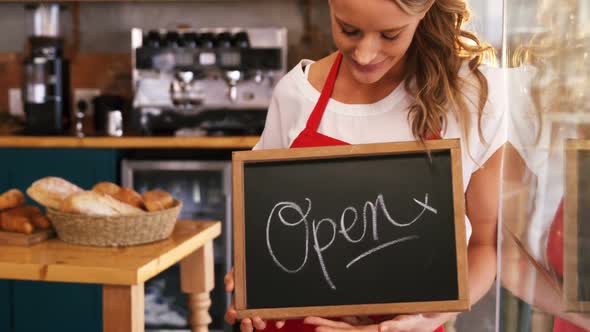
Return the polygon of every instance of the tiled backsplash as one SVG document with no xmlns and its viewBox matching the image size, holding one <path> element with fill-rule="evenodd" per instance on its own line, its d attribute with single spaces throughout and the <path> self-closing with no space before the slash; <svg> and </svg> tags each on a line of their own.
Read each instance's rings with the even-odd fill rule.
<svg viewBox="0 0 590 332">
<path fill-rule="evenodd" d="M 332 51 L 328 0 L 194 0 L 189 1 L 103 2 L 84 2 L 77 4 L 67 4 L 61 15 L 61 31 L 66 40 L 66 48 L 71 50 L 74 39 L 74 14 L 79 12 L 79 37 L 76 58 L 72 58 L 72 88 L 95 88 L 129 96 L 130 84 L 125 83 L 130 76 L 129 60 L 131 28 L 138 27 L 143 29 L 174 28 L 181 24 L 196 27 L 211 27 L 238 26 L 246 27 L 279 26 L 287 28 L 289 45 L 288 68 L 292 67 L 302 58 L 316 59 Z M 1 3 L 0 8 L 0 30 L 5 32 L 0 40 L 0 75 L 5 78 L 0 81 L 0 112 L 8 110 L 8 89 L 20 87 L 21 63 L 28 36 L 32 30 L 32 19 L 30 13 L 26 11 L 24 3 Z M 496 7 L 483 0 L 471 0 L 470 4 L 474 12 L 474 21 L 472 25 L 484 38 L 497 44 L 500 34 L 494 27 L 500 27 Z M 311 13 L 312 37 L 309 43 L 302 43 L 305 1 L 311 3 Z"/>
<path fill-rule="evenodd" d="M 303 0 L 222 0 L 194 1 L 130 2 L 90 2 L 77 5 L 67 4 L 60 17 L 61 31 L 66 40 L 66 49 L 71 51 L 74 40 L 74 14 L 79 12 L 78 20 L 79 38 L 75 56 L 66 55 L 72 61 L 71 80 L 72 89 L 81 88 L 98 89 L 102 92 L 120 94 L 129 98 L 131 85 L 129 64 L 131 45 L 131 28 L 136 27 L 148 30 L 161 28 L 172 29 L 180 25 L 196 27 L 253 27 L 276 26 L 288 28 L 289 54 L 289 67 L 293 66 L 301 57 L 318 58 L 330 52 L 331 48 L 328 2 L 312 0 L 311 24 L 319 27 L 313 35 L 316 39 L 309 44 L 302 46 L 300 42 L 303 34 Z M 32 30 L 32 17 L 23 3 L 0 3 L 0 31 L 12 31 L 0 39 L 0 76 L 12 76 L 0 82 L 0 112 L 8 110 L 8 88 L 19 88 L 21 80 L 22 56 L 27 43 L 27 38 Z"/>
<path fill-rule="evenodd" d="M 134 26 L 145 29 L 162 28 L 173 28 L 182 23 L 195 27 L 211 27 L 234 26 L 254 27 L 265 26 L 282 26 L 288 29 L 289 44 L 298 45 L 303 32 L 303 15 L 302 0 L 192 0 L 194 1 L 130 2 L 92 2 L 80 4 L 80 46 L 79 51 L 83 53 L 124 53 L 130 51 L 130 31 Z M 9 52 L 22 52 L 26 42 L 27 33 L 32 30 L 23 3 L 0 3 L 0 31 L 6 32 L 0 40 L 0 53 Z M 471 26 L 485 39 L 499 47 L 501 32 L 501 6 L 482 0 L 472 0 L 468 1 L 473 11 L 473 21 Z M 312 4 L 312 23 L 317 26 L 325 40 L 330 41 L 330 30 L 328 0 L 309 0 Z M 72 36 L 72 5 L 67 9 L 61 15 L 62 30 L 68 38 Z"/>
</svg>

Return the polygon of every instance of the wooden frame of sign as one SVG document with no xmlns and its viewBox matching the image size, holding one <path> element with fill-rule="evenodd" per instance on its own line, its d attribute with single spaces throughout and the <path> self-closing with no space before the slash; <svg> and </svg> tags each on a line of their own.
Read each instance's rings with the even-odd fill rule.
<svg viewBox="0 0 590 332">
<path fill-rule="evenodd" d="M 368 315 L 394 313 L 409 313 L 451 311 L 464 311 L 470 308 L 468 292 L 467 263 L 467 250 L 465 241 L 459 239 L 466 239 L 464 195 L 463 187 L 460 144 L 458 139 L 430 140 L 423 144 L 416 142 L 387 143 L 286 149 L 233 152 L 233 201 L 234 249 L 235 307 L 239 319 L 256 316 L 271 319 L 281 319 L 312 316 L 333 317 L 351 315 Z M 432 152 L 444 152 L 450 154 L 450 165 L 452 176 L 452 200 L 454 220 L 454 232 L 456 255 L 457 299 L 439 301 L 342 305 L 257 308 L 253 309 L 247 307 L 246 271 L 247 267 L 245 238 L 246 226 L 245 222 L 244 167 L 250 164 L 269 163 L 289 161 L 326 160 L 355 157 L 400 155 L 407 154 L 426 154 L 425 145 Z"/>
<path fill-rule="evenodd" d="M 579 196 L 579 152 L 590 152 L 590 140 L 572 140 L 567 141 L 566 145 L 565 178 L 564 225 L 564 293 L 563 295 L 567 311 L 578 312 L 590 312 L 590 301 L 586 301 L 580 300 L 579 287 L 579 254 L 578 250 L 579 242 L 579 222 L 578 218 Z"/>
</svg>

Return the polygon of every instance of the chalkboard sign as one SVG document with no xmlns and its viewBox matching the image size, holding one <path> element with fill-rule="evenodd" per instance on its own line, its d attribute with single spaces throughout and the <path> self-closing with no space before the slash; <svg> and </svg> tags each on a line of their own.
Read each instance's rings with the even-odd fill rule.
<svg viewBox="0 0 590 332">
<path fill-rule="evenodd" d="M 564 235 L 564 292 L 567 310 L 572 311 L 590 312 L 590 257 L 587 253 L 590 253 L 590 140 L 568 140 L 566 147 L 566 181 Z"/>
<path fill-rule="evenodd" d="M 420 143 L 412 142 L 234 152 L 233 162 L 235 290 L 236 309 L 240 318 L 256 315 L 265 318 L 289 318 L 315 315 L 327 317 L 331 316 L 468 310 L 466 242 L 460 144 L 458 140 L 427 141 L 430 156 Z"/>
</svg>

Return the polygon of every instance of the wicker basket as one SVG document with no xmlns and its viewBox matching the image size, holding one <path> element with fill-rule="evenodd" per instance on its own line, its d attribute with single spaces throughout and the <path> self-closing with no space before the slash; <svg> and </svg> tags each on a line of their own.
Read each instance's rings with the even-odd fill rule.
<svg viewBox="0 0 590 332">
<path fill-rule="evenodd" d="M 173 230 L 182 206 L 181 202 L 176 200 L 174 205 L 169 209 L 137 215 L 117 216 L 95 216 L 79 214 L 65 213 L 47 208 L 47 215 L 56 230 L 58 237 L 65 242 L 75 244 L 106 247 L 111 246 L 130 246 L 158 241 L 169 237 Z"/>
</svg>

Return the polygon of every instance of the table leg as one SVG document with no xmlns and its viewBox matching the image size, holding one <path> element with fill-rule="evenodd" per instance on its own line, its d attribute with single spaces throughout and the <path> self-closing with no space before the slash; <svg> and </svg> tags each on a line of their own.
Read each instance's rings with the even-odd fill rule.
<svg viewBox="0 0 590 332">
<path fill-rule="evenodd" d="M 144 332 L 144 283 L 137 285 L 103 285 L 103 332 Z"/>
<path fill-rule="evenodd" d="M 208 326 L 211 322 L 211 318 L 208 312 L 211 302 L 209 292 L 214 288 L 214 262 L 213 247 L 212 240 L 202 247 L 185 258 L 181 262 L 181 288 L 184 293 L 188 293 L 189 301 L 190 318 L 189 322 L 193 332 L 208 332 Z"/>
</svg>

